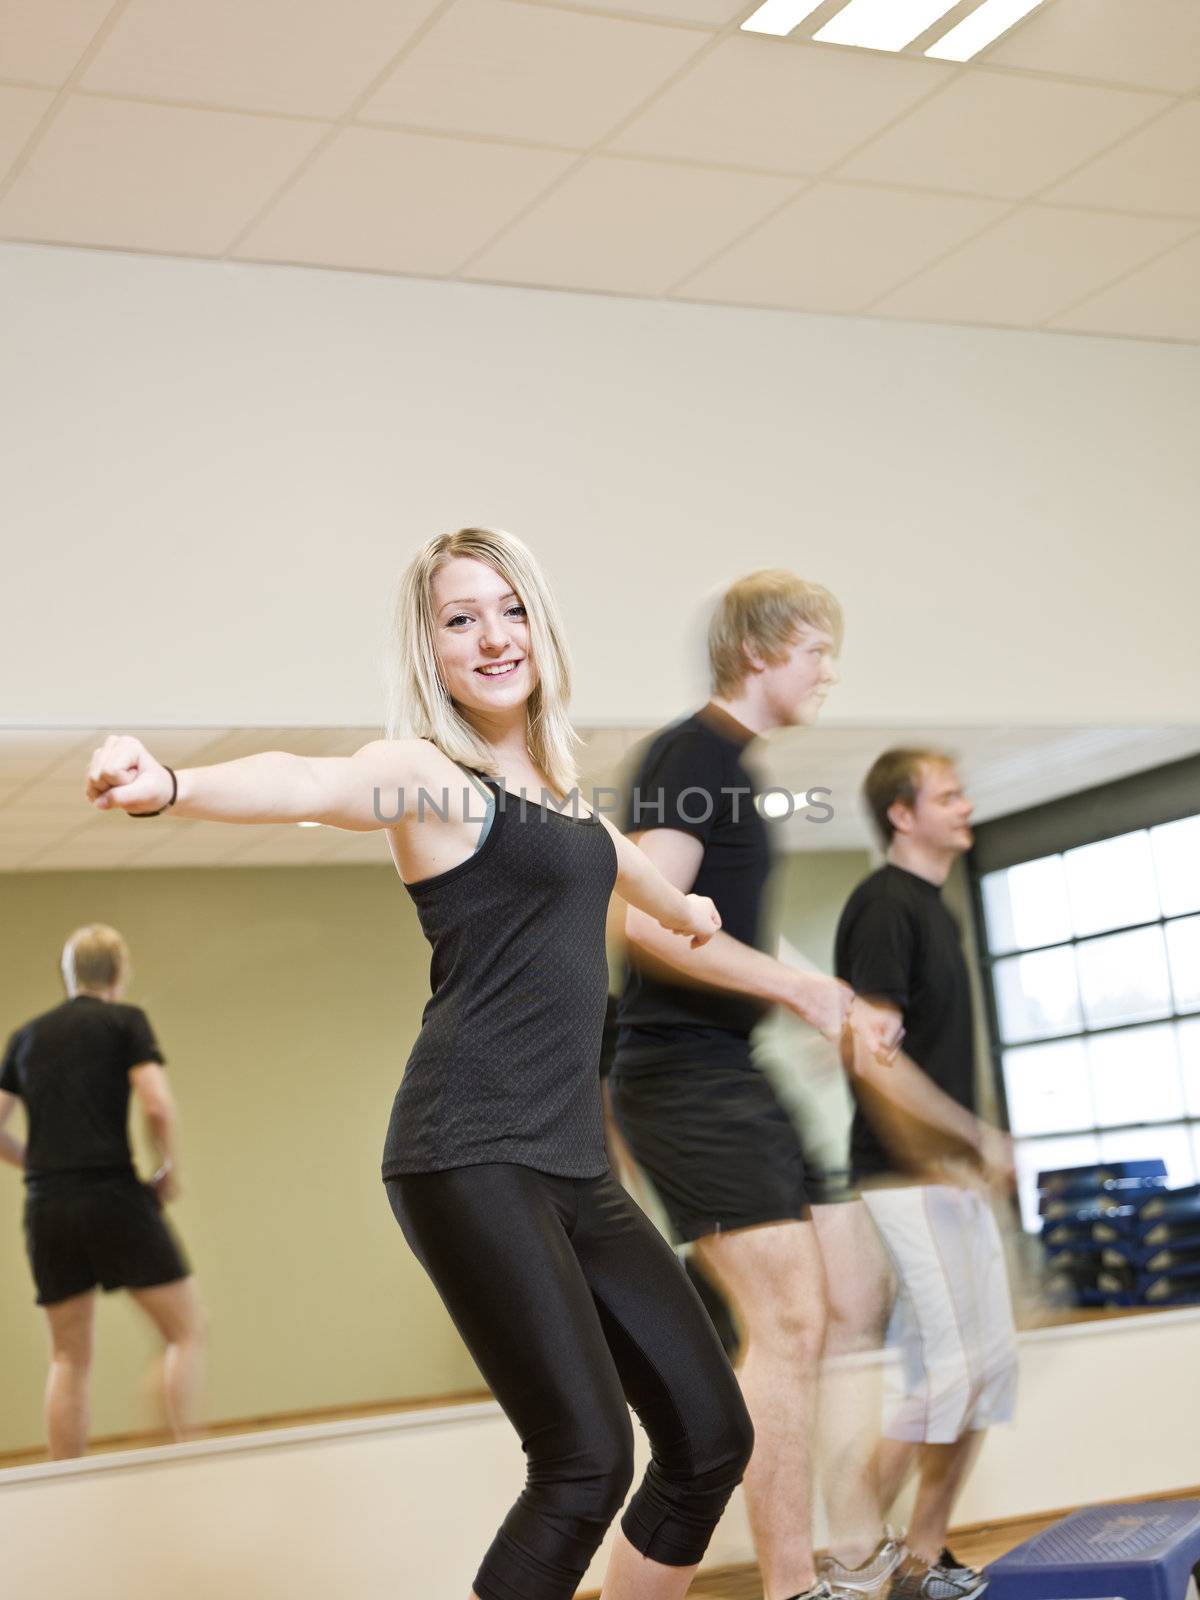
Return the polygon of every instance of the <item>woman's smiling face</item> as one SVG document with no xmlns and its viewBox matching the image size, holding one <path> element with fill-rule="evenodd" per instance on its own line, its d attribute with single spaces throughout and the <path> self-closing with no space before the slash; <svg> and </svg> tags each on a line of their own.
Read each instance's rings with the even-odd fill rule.
<svg viewBox="0 0 1200 1600">
<path fill-rule="evenodd" d="M 439 568 L 432 578 L 431 592 L 438 660 L 443 683 L 451 699 L 464 710 L 501 715 L 525 704 L 537 681 L 524 605 L 506 578 L 485 563 L 466 557 L 456 557 Z"/>
</svg>

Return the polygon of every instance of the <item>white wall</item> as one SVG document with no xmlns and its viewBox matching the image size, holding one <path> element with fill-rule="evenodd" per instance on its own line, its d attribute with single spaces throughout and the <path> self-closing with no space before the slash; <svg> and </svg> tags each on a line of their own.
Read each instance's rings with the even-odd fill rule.
<svg viewBox="0 0 1200 1600">
<path fill-rule="evenodd" d="M 7 1592 L 47 1600 L 146 1600 L 206 1600 L 223 1593 L 263 1600 L 327 1600 L 330 1595 L 354 1595 L 360 1600 L 461 1600 L 482 1554 L 522 1480 L 518 1441 L 495 1406 L 486 1404 L 25 1469 L 0 1474 L 0 1539 Z M 1021 1399 L 1017 1425 L 992 1431 L 958 1510 L 960 1524 L 1054 1511 L 1079 1504 L 1190 1487 L 1200 1479 L 1195 1447 L 1200 1410 L 1193 1381 L 1200 1311 L 1187 1310 L 1020 1335 Z M 716 1533 L 706 1566 L 751 1560 L 751 1546 L 740 1493 Z M 586 1584 L 599 1587 L 603 1558 L 589 1572 Z"/>
<path fill-rule="evenodd" d="M 757 564 L 789 564 L 828 582 L 845 601 L 851 624 L 836 715 L 846 720 L 1106 721 L 1191 718 L 1198 653 L 1193 612 L 1200 350 L 1190 347 L 821 318 L 311 271 L 12 246 L 0 247 L 0 507 L 13 575 L 0 642 L 0 724 L 368 724 L 378 716 L 377 647 L 394 577 L 418 539 L 469 520 L 491 521 L 522 533 L 544 557 L 564 601 L 579 669 L 575 713 L 584 722 L 652 722 L 692 698 L 681 649 L 695 605 L 710 585 Z"/>
</svg>

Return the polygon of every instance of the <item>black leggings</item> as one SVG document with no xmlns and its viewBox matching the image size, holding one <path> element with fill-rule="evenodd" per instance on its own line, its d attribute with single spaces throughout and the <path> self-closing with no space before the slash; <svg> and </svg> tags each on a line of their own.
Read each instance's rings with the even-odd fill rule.
<svg viewBox="0 0 1200 1600">
<path fill-rule="evenodd" d="M 633 1439 L 626 1399 L 649 1435 L 653 1460 L 621 1519 L 624 1533 L 637 1551 L 663 1564 L 686 1567 L 699 1561 L 749 1458 L 754 1434 L 739 1389 L 712 1325 L 671 1249 L 611 1175 L 585 1180 L 555 1177 L 513 1164 L 489 1164 L 393 1178 L 386 1188 L 406 1239 L 426 1269 L 491 1390 L 520 1435 L 528 1466 L 526 1486 L 497 1533 L 474 1582 L 481 1600 L 570 1600 L 627 1493 L 633 1478 Z"/>
</svg>

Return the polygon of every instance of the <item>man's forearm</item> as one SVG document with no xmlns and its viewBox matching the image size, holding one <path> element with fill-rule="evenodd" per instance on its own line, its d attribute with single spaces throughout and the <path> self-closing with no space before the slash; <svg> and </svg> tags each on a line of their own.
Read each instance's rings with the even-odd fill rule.
<svg viewBox="0 0 1200 1600">
<path fill-rule="evenodd" d="M 631 911 L 626 924 L 632 964 L 666 968 L 685 982 L 736 992 L 767 1003 L 794 1005 L 815 976 L 790 967 L 721 930 L 700 949 L 692 949 L 660 928 L 658 924 L 641 912 Z"/>
<path fill-rule="evenodd" d="M 856 1040 L 854 1060 L 854 1071 L 857 1079 L 885 1101 L 926 1127 L 965 1146 L 973 1153 L 979 1153 L 982 1125 L 976 1117 L 937 1086 L 929 1076 L 909 1057 L 900 1053 L 890 1065 L 883 1067 Z"/>
<path fill-rule="evenodd" d="M 178 1142 L 174 1116 L 168 1113 L 146 1113 L 146 1124 L 151 1143 L 159 1159 L 159 1166 L 178 1172 Z"/>
<path fill-rule="evenodd" d="M 0 1130 L 0 1161 L 23 1170 L 25 1164 L 25 1148 L 22 1142 L 4 1130 Z"/>
</svg>

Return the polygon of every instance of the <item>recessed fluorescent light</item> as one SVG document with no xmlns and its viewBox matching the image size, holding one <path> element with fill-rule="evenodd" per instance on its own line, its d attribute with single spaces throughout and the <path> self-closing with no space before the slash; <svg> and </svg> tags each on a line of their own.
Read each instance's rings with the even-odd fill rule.
<svg viewBox="0 0 1200 1600">
<path fill-rule="evenodd" d="M 900 51 L 951 9 L 958 0 L 851 0 L 848 4 L 814 35 L 815 40 L 887 51 Z"/>
<path fill-rule="evenodd" d="M 765 0 L 763 4 L 741 24 L 742 30 L 785 37 L 804 19 L 820 8 L 824 0 Z"/>
<path fill-rule="evenodd" d="M 316 821 L 308 820 L 297 822 L 297 826 L 301 828 L 317 828 L 324 825 Z"/>
<path fill-rule="evenodd" d="M 985 0 L 982 5 L 953 28 L 925 52 L 927 56 L 943 60 L 967 61 L 1044 2 L 1041 0 Z"/>
</svg>

